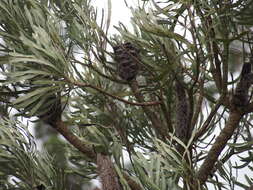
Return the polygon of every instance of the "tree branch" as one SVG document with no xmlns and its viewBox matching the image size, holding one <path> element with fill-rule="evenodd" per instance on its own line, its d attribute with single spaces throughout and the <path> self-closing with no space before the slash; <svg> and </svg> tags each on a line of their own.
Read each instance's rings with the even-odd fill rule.
<svg viewBox="0 0 253 190">
<path fill-rule="evenodd" d="M 101 178 L 103 187 L 102 189 L 105 190 L 118 190 L 122 189 L 119 182 L 116 181 L 118 181 L 118 177 L 116 173 L 113 165 L 108 155 L 105 155 L 97 154 L 94 152 L 92 147 L 88 145 L 81 141 L 78 137 L 71 133 L 65 123 L 61 121 L 57 121 L 55 125 L 53 126 L 60 134 L 64 136 L 66 140 L 86 156 L 93 161 L 97 163 L 98 167 L 98 173 Z M 124 172 L 124 177 L 127 181 L 132 190 L 142 190 L 142 189 L 139 184 L 138 184 L 133 180 L 125 173 Z M 121 187 L 119 188 L 108 188 L 110 187 Z"/>
<path fill-rule="evenodd" d="M 118 176 L 111 161 L 109 156 L 108 155 L 104 155 L 99 153 L 97 156 L 98 173 L 100 177 L 102 185 L 102 189 L 105 190 L 121 190 L 122 188 L 120 184 Z"/>
<path fill-rule="evenodd" d="M 68 127 L 61 121 L 57 121 L 54 127 L 61 135 L 65 137 L 66 140 L 81 152 L 83 153 L 89 158 L 93 160 L 96 158 L 96 154 L 93 150 L 92 146 L 86 144 L 82 141 L 79 138 L 69 131 Z"/>
<path fill-rule="evenodd" d="M 92 84 L 87 84 L 76 81 L 72 81 L 68 80 L 67 81 L 77 86 L 82 87 L 90 88 L 94 89 L 99 92 L 114 99 L 116 99 L 127 104 L 138 106 L 152 106 L 161 104 L 161 102 L 160 101 L 144 102 L 144 101 L 141 103 L 135 102 L 131 102 L 114 95 L 111 94 L 96 86 L 90 85 Z"/>
<path fill-rule="evenodd" d="M 217 161 L 220 154 L 225 147 L 229 139 L 230 139 L 238 125 L 242 117 L 242 113 L 234 111 L 231 111 L 230 115 L 229 116 L 228 121 L 225 126 L 224 128 L 216 139 L 214 144 L 210 150 L 204 162 L 197 173 L 197 178 L 201 184 L 205 183 L 208 177 L 211 173 L 214 166 Z"/>
</svg>

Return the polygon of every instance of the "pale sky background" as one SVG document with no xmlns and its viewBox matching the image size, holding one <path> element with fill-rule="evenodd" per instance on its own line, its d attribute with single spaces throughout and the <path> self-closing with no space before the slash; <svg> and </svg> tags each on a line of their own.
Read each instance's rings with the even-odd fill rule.
<svg viewBox="0 0 253 190">
<path fill-rule="evenodd" d="M 111 28 L 112 30 L 113 25 L 117 25 L 119 21 L 123 23 L 129 23 L 130 21 L 131 12 L 125 5 L 125 4 L 124 0 L 111 0 L 112 9 L 111 24 Z M 107 0 L 94 0 L 94 4 L 100 8 L 97 10 L 101 10 L 101 8 L 103 8 L 107 9 Z M 128 5 L 136 5 L 136 2 L 139 0 L 127 0 Z M 115 32 L 113 29 L 112 32 Z"/>
</svg>

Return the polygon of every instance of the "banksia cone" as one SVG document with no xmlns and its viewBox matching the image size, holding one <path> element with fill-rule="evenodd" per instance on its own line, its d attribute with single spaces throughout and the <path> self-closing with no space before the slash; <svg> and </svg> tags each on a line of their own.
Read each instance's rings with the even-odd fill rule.
<svg viewBox="0 0 253 190">
<path fill-rule="evenodd" d="M 115 61 L 117 61 L 117 68 L 119 76 L 124 80 L 129 81 L 133 80 L 137 75 L 139 70 L 139 63 L 140 59 L 139 54 L 139 50 L 130 43 L 129 42 L 116 46 L 113 47 L 115 56 Z"/>
<path fill-rule="evenodd" d="M 253 58 L 251 57 L 250 61 L 245 63 L 244 64 L 242 68 L 240 79 L 240 80 L 236 87 L 235 92 L 233 96 L 232 101 L 233 105 L 241 107 L 246 106 L 248 103 L 248 99 L 249 99 L 248 95 L 250 86 L 253 84 L 253 72 L 252 74 L 251 69 L 253 62 Z"/>
<path fill-rule="evenodd" d="M 187 144 L 187 142 L 191 132 L 189 126 L 189 106 L 187 97 L 185 89 L 179 81 L 177 81 L 175 82 L 176 100 L 176 122 L 175 133 L 176 135 L 180 140 L 186 144 Z"/>
</svg>

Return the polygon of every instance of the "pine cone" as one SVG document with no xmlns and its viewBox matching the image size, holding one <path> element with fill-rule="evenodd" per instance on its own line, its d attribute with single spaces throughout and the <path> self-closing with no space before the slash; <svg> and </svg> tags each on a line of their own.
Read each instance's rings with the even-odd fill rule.
<svg viewBox="0 0 253 190">
<path fill-rule="evenodd" d="M 133 80 L 137 75 L 139 70 L 139 63 L 140 59 L 139 54 L 139 50 L 130 43 L 129 42 L 116 46 L 113 47 L 115 56 L 115 61 L 117 61 L 117 68 L 119 76 L 124 80 L 129 81 Z"/>
</svg>

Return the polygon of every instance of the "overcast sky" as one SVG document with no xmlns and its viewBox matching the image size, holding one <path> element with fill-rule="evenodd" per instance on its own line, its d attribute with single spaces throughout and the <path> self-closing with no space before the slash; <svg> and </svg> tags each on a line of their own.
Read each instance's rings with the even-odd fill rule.
<svg viewBox="0 0 253 190">
<path fill-rule="evenodd" d="M 125 24 L 127 24 L 130 22 L 131 12 L 126 6 L 124 0 L 111 0 L 112 11 L 111 22 L 111 29 L 110 27 L 111 32 L 115 32 L 114 28 L 113 30 L 113 25 L 118 25 L 119 22 L 121 22 Z M 97 6 L 99 11 L 101 11 L 102 8 L 105 8 L 106 11 L 107 9 L 108 0 L 94 0 L 95 5 Z M 139 1 L 138 0 L 127 0 L 128 6 L 135 5 L 137 4 L 135 3 Z"/>
</svg>

